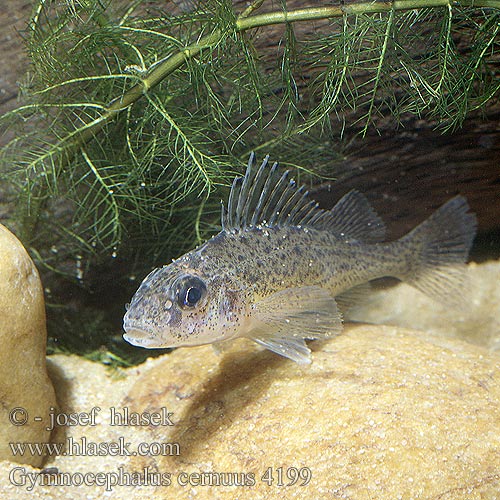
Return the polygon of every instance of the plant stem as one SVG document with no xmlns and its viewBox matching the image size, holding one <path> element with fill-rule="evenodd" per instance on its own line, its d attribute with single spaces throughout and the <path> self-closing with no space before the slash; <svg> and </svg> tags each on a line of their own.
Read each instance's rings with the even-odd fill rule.
<svg viewBox="0 0 500 500">
<path fill-rule="evenodd" d="M 150 89 L 154 87 L 179 68 L 206 48 L 214 46 L 222 40 L 224 35 L 219 29 L 200 39 L 198 43 L 187 47 L 179 52 L 157 63 L 149 69 L 145 77 L 109 105 L 102 115 L 82 128 L 71 133 L 56 144 L 55 149 L 64 150 L 65 154 L 61 160 L 62 166 L 86 143 L 90 140 L 122 111 L 128 108 L 143 96 Z M 413 9 L 444 7 L 450 8 L 458 3 L 451 0 L 395 0 L 391 2 L 361 2 L 338 6 L 301 9 L 290 11 L 279 11 L 256 15 L 250 15 L 263 4 L 263 0 L 255 0 L 237 19 L 235 23 L 236 30 L 240 32 L 269 25 L 303 21 L 333 18 L 351 15 L 379 13 Z M 495 8 L 500 9 L 500 0 L 461 0 L 458 5 L 479 8 Z"/>
<path fill-rule="evenodd" d="M 84 144 L 89 140 L 120 112 L 127 108 L 135 102 L 149 89 L 154 87 L 161 82 L 164 78 L 172 73 L 186 62 L 200 53 L 205 48 L 215 46 L 222 38 L 221 30 L 217 30 L 203 38 L 195 45 L 188 47 L 164 60 L 157 63 L 149 70 L 148 74 L 142 81 L 131 88 L 121 97 L 112 102 L 104 114 L 93 122 L 95 125 L 85 129 L 80 136 L 79 145 Z M 256 0 L 239 16 L 237 22 L 243 20 L 262 5 L 265 0 Z"/>
<path fill-rule="evenodd" d="M 395 0 L 391 2 L 363 2 L 340 6 L 300 9 L 288 12 L 282 11 L 250 16 L 250 14 L 262 4 L 264 0 L 259 0 L 248 8 L 236 21 L 237 32 L 275 24 L 332 18 L 348 15 L 379 13 L 402 10 L 442 7 L 450 7 L 457 4 L 450 0 Z M 205 48 L 214 46 L 221 41 L 223 34 L 219 29 L 202 38 L 197 44 L 187 47 L 176 54 L 154 65 L 143 80 L 128 90 L 123 96 L 112 102 L 106 111 L 97 119 L 92 122 L 79 134 L 77 147 L 88 141 L 118 114 L 138 100 L 145 92 L 154 87 L 180 67 L 187 61 L 197 55 Z M 500 8 L 500 0 L 461 0 L 460 6 Z"/>
<path fill-rule="evenodd" d="M 339 6 L 299 9 L 287 12 L 286 11 L 272 12 L 236 20 L 238 30 L 243 31 L 249 29 L 275 24 L 340 17 L 345 15 L 368 14 L 416 9 L 441 7 L 466 6 L 478 8 L 485 7 L 500 8 L 500 0 L 463 0 L 459 2 L 455 2 L 450 0 L 395 0 L 392 2 L 362 2 Z"/>
</svg>

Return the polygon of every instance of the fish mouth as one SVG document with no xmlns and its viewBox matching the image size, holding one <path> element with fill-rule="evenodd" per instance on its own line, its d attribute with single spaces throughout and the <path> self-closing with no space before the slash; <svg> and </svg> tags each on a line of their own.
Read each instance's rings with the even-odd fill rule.
<svg viewBox="0 0 500 500">
<path fill-rule="evenodd" d="M 123 334 L 123 338 L 129 343 L 135 346 L 146 348 L 158 348 L 163 346 L 158 345 L 158 341 L 152 333 L 137 327 L 128 325 L 124 327 L 125 331 Z"/>
</svg>

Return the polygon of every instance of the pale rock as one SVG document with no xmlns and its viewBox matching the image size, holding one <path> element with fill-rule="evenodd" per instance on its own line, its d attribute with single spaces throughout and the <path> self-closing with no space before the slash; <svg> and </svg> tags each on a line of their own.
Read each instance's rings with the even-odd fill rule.
<svg viewBox="0 0 500 500">
<path fill-rule="evenodd" d="M 313 363 L 303 367 L 243 340 L 236 342 L 229 351 L 218 357 L 209 346 L 180 349 L 123 372 L 121 378 L 110 377 L 102 366 L 73 356 L 51 356 L 51 371 L 64 412 L 88 413 L 96 406 L 101 408 L 96 426 L 82 425 L 58 429 L 55 441 L 62 442 L 70 436 L 79 444 L 84 436 L 88 442 L 130 442 L 129 449 L 133 454 L 140 443 L 166 445 L 166 456 L 91 456 L 89 449 L 82 455 L 58 456 L 46 466 L 57 467 L 60 476 L 26 476 L 40 472 L 32 468 L 15 469 L 15 464 L 3 463 L 0 497 L 15 500 L 29 498 L 58 499 L 204 499 L 367 499 L 497 499 L 500 488 L 500 358 L 482 347 L 437 335 L 387 326 L 348 325 L 342 334 L 323 343 L 312 343 Z M 160 474 L 170 474 L 171 485 L 139 487 L 122 486 L 106 492 L 106 486 L 36 486 L 30 492 L 28 478 L 47 481 L 71 477 L 77 484 L 102 472 L 110 479 L 134 473 L 144 476 L 146 470 L 150 481 L 157 481 Z M 110 426 L 110 406 L 118 412 L 156 412 L 166 407 L 175 426 Z M 194 484 L 203 477 L 209 480 L 256 481 L 254 486 L 211 486 Z M 293 467 L 312 474 L 308 485 L 287 485 Z M 263 481 L 271 467 L 274 482 L 270 486 Z M 278 485 L 278 470 L 282 466 L 284 485 Z M 226 473 L 241 473 L 247 476 L 230 476 Z"/>
<path fill-rule="evenodd" d="M 454 293 L 461 293 L 464 305 L 459 309 L 450 307 L 428 297 L 406 283 L 400 283 L 392 287 L 374 291 L 367 303 L 350 312 L 350 319 L 365 322 L 398 326 L 435 333 L 439 336 L 457 338 L 481 345 L 496 351 L 500 351 L 500 263 L 493 261 L 480 264 L 470 263 L 467 267 L 467 280 L 463 290 L 455 290 Z"/>
<path fill-rule="evenodd" d="M 49 442 L 50 432 L 46 430 L 50 407 L 55 407 L 55 393 L 46 369 L 46 330 L 43 291 L 37 270 L 21 243 L 10 231 L 0 224 L 0 309 L 1 313 L 0 332 L 0 460 L 11 460 L 36 466 L 42 463 L 43 457 L 27 453 L 23 456 L 13 457 L 9 443 L 14 442 L 30 443 Z M 27 421 L 25 425 L 14 426 L 10 420 L 11 411 L 16 408 L 23 408 L 26 412 Z M 21 420 L 23 414 L 18 411 L 14 417 L 17 421 Z M 34 417 L 41 417 L 42 421 L 35 421 Z"/>
</svg>

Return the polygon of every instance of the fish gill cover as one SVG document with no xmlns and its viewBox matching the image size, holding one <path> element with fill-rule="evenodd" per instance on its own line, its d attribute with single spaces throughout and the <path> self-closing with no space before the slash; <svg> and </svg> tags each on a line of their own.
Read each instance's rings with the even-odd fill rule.
<svg viewBox="0 0 500 500">
<path fill-rule="evenodd" d="M 250 151 L 268 153 L 301 172 L 335 177 L 335 162 L 342 159 L 346 130 L 362 136 L 389 118 L 396 124 L 411 115 L 431 120 L 444 132 L 460 127 L 469 112 L 487 105 L 496 95 L 500 86 L 494 67 L 498 60 L 499 0 L 448 2 L 432 0 L 326 3 L 256 1 L 252 3 L 224 1 L 133 2 L 88 0 L 37 3 L 23 35 L 31 63 L 22 85 L 20 106 L 0 119 L 8 141 L 0 153 L 3 193 L 10 201 L 6 223 L 17 231 L 41 269 L 46 286 L 52 344 L 115 364 L 131 358 L 120 340 L 119 321 L 124 303 L 149 269 L 181 254 L 216 231 L 219 205 L 236 173 L 241 171 Z"/>
</svg>

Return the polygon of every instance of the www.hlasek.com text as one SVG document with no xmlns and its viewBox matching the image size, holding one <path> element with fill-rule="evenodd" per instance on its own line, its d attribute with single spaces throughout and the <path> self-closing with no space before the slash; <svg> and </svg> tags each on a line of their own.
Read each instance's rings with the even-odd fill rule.
<svg viewBox="0 0 500 500">
<path fill-rule="evenodd" d="M 68 437 L 64 442 L 54 443 L 39 443 L 13 442 L 9 443 L 10 448 L 13 456 L 180 456 L 181 452 L 179 443 L 173 442 L 141 442 L 134 446 L 123 437 L 119 437 L 116 441 L 107 441 L 99 442 L 89 441 L 85 436 L 78 439 Z"/>
</svg>

